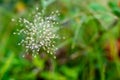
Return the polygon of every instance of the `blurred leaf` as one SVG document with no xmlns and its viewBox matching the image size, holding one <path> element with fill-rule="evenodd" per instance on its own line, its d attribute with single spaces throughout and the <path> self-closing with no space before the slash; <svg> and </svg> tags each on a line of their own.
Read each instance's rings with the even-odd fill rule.
<svg viewBox="0 0 120 80">
<path fill-rule="evenodd" d="M 61 69 L 62 73 L 66 76 L 69 78 L 67 79 L 76 80 L 77 79 L 78 73 L 78 69 L 80 68 L 74 67 L 75 68 L 71 68 L 64 66 L 62 66 Z"/>
<path fill-rule="evenodd" d="M 116 8 L 117 6 L 117 5 L 116 1 L 112 2 L 114 1 L 111 2 L 111 1 L 107 4 L 112 8 Z"/>
<path fill-rule="evenodd" d="M 106 8 L 101 5 L 98 3 L 92 3 L 89 5 L 89 9 L 90 8 L 95 11 L 99 12 L 102 11 L 106 11 Z"/>
<path fill-rule="evenodd" d="M 10 67 L 14 58 L 14 54 L 11 52 L 9 53 L 10 55 L 7 59 L 4 64 L 0 70 L 0 79 L 4 78 L 3 77 Z"/>
<path fill-rule="evenodd" d="M 45 80 L 67 80 L 66 76 L 64 76 L 56 72 L 51 72 L 45 71 L 47 72 L 44 72 L 41 74 L 42 78 L 43 76 Z"/>
<path fill-rule="evenodd" d="M 114 1 L 110 2 L 109 1 L 109 5 L 112 10 L 112 11 L 116 16 L 120 17 L 120 7 L 119 7 L 117 2 L 116 1 L 112 2 Z"/>
<path fill-rule="evenodd" d="M 86 20 L 86 17 L 83 15 L 80 19 L 80 20 L 76 26 L 76 27 L 73 40 L 72 46 L 72 50 L 74 48 L 76 44 L 74 43 L 79 42 L 76 40 L 79 40 L 79 36 L 78 38 L 80 31 L 80 30 L 83 24 Z"/>
<path fill-rule="evenodd" d="M 66 40 L 57 46 L 57 48 L 61 48 L 71 43 L 72 41 L 72 39 L 70 38 Z"/>
<path fill-rule="evenodd" d="M 43 8 L 46 8 L 54 2 L 57 0 L 41 0 Z"/>
<path fill-rule="evenodd" d="M 33 58 L 33 64 L 38 68 L 40 68 L 40 70 L 43 70 L 44 66 L 44 60 L 40 59 L 39 58 L 36 54 L 36 56 L 37 57 Z"/>
</svg>

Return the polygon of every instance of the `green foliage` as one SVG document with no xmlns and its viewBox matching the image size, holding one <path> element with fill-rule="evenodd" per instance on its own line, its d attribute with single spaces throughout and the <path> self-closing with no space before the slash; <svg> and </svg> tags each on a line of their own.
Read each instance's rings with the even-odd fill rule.
<svg viewBox="0 0 120 80">
<path fill-rule="evenodd" d="M 112 11 L 116 16 L 120 17 L 120 6 L 119 8 L 120 4 L 120 3 L 115 1 L 113 2 L 109 2 L 109 5 L 112 10 Z"/>
<path fill-rule="evenodd" d="M 8 0 L 10 1 L 5 0 L 1 0 L 0 3 L 0 58 L 0 80 L 120 80 L 120 25 L 119 19 L 120 15 L 120 8 L 118 4 L 117 0 L 113 1 L 108 1 L 106 5 L 102 5 L 102 0 L 47 0 L 36 0 L 38 1 L 30 0 L 26 1 L 22 0 L 20 1 Z M 33 57 L 30 55 L 26 55 L 23 59 L 22 55 L 25 54 L 24 49 L 16 44 L 24 37 L 21 35 L 19 36 L 13 35 L 13 31 L 14 32 L 21 27 L 15 23 L 10 20 L 13 18 L 17 19 L 20 17 L 24 17 L 22 16 L 29 18 L 28 14 L 35 9 L 35 5 L 36 5 L 42 9 L 46 9 L 46 13 L 48 14 L 52 11 L 59 10 L 61 14 L 59 17 L 59 23 L 60 29 L 58 32 L 59 35 L 65 38 L 66 39 L 61 39 L 55 42 L 57 42 L 58 51 L 56 53 L 56 59 L 50 58 L 52 57 L 43 52 L 44 53 L 41 52 L 37 57 Z"/>
</svg>

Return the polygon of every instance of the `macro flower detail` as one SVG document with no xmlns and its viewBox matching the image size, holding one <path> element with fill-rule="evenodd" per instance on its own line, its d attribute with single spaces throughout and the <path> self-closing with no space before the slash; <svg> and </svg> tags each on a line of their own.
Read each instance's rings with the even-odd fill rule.
<svg viewBox="0 0 120 80">
<path fill-rule="evenodd" d="M 32 20 L 28 20 L 24 18 L 19 18 L 18 22 L 20 23 L 20 26 L 23 27 L 13 34 L 23 35 L 24 37 L 18 44 L 18 45 L 22 45 L 25 49 L 26 53 L 30 53 L 29 52 L 34 56 L 35 56 L 40 53 L 41 50 L 54 56 L 54 58 L 56 58 L 54 52 L 55 54 L 55 52 L 57 49 L 55 45 L 56 43 L 56 39 L 60 38 L 59 37 L 59 35 L 57 33 L 59 29 L 57 26 L 58 26 L 57 17 L 59 14 L 59 12 L 58 11 L 52 12 L 49 16 L 45 16 L 44 13 L 44 11 L 40 12 L 40 10 L 39 12 L 37 7 L 37 10 L 35 14 L 34 15 Z M 11 20 L 14 21 L 14 19 Z"/>
</svg>

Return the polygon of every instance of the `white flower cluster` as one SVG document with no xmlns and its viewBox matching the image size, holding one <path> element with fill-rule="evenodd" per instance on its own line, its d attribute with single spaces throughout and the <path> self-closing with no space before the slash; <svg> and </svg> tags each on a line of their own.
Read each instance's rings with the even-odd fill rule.
<svg viewBox="0 0 120 80">
<path fill-rule="evenodd" d="M 36 54 L 39 54 L 41 50 L 44 50 L 45 52 L 50 54 L 54 56 L 54 58 L 56 58 L 54 54 L 56 50 L 57 49 L 55 45 L 56 43 L 56 41 L 55 40 L 60 37 L 59 36 L 57 33 L 57 32 L 59 28 L 57 27 L 58 23 L 56 18 L 59 14 L 59 12 L 58 11 L 52 12 L 49 16 L 45 16 L 44 13 L 45 12 L 41 12 L 37 11 L 34 15 L 33 17 L 33 21 L 32 19 L 31 21 L 24 18 L 21 18 L 18 20 L 21 25 L 22 23 L 22 28 L 23 29 L 17 30 L 17 32 L 13 34 L 18 34 L 18 35 L 22 34 L 24 37 L 25 35 L 24 39 L 22 39 L 20 43 L 17 44 L 20 45 L 21 45 L 25 47 L 26 52 L 32 51 L 31 52 L 33 56 L 36 56 Z"/>
</svg>

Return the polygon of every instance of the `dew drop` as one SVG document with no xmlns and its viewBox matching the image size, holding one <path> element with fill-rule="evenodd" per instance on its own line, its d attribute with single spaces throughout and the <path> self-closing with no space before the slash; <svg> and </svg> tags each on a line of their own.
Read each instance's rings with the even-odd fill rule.
<svg viewBox="0 0 120 80">
<path fill-rule="evenodd" d="M 36 7 L 36 11 L 37 10 L 40 8 Z"/>
<path fill-rule="evenodd" d="M 17 44 L 20 45 L 20 43 Z"/>
<path fill-rule="evenodd" d="M 54 53 L 51 52 L 50 54 L 52 55 Z"/>
<path fill-rule="evenodd" d="M 26 55 L 22 55 L 23 59 L 25 56 Z"/>
<path fill-rule="evenodd" d="M 15 19 L 14 18 L 11 19 L 14 23 Z"/>
<path fill-rule="evenodd" d="M 56 56 L 54 56 L 54 59 L 56 59 Z"/>
<path fill-rule="evenodd" d="M 17 34 L 15 32 L 12 34 Z"/>
<path fill-rule="evenodd" d="M 34 59 L 35 58 L 38 56 L 34 55 Z"/>
</svg>

